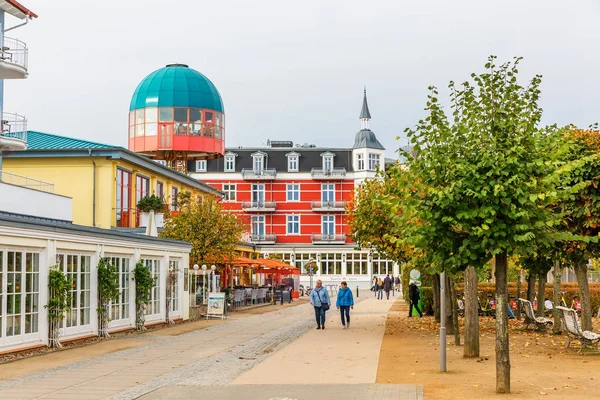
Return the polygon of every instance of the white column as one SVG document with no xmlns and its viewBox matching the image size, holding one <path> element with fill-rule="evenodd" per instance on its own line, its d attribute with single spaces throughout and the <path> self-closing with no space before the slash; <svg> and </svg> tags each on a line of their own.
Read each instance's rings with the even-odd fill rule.
<svg viewBox="0 0 600 400">
<path fill-rule="evenodd" d="M 167 276 L 169 272 L 169 252 L 165 250 L 164 254 L 161 260 L 160 267 L 160 309 L 160 316 L 161 320 L 166 321 L 166 296 Z"/>
</svg>

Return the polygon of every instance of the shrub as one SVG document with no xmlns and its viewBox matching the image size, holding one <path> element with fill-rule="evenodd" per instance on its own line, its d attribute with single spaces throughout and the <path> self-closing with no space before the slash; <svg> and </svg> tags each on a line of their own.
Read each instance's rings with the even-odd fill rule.
<svg viewBox="0 0 600 400">
<path fill-rule="evenodd" d="M 141 210 L 142 212 L 146 212 L 155 211 L 155 213 L 159 213 L 164 211 L 164 203 L 162 199 L 155 195 L 151 195 L 149 196 L 145 196 L 138 201 L 137 205 L 137 209 Z"/>
</svg>

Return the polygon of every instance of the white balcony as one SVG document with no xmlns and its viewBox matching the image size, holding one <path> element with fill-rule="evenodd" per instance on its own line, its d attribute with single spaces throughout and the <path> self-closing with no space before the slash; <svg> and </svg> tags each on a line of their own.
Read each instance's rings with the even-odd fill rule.
<svg viewBox="0 0 600 400">
<path fill-rule="evenodd" d="M 17 151 L 27 149 L 27 121 L 25 117 L 17 114 L 2 112 L 2 118 L 0 121 L 0 150 Z"/>
<path fill-rule="evenodd" d="M 346 175 L 346 169 L 344 168 L 322 169 L 324 168 L 313 168 L 311 171 L 311 175 L 314 180 L 324 180 L 339 179 L 343 179 Z"/>
<path fill-rule="evenodd" d="M 274 168 L 270 168 L 259 170 L 255 170 L 251 168 L 245 168 L 241 170 L 242 178 L 246 180 L 274 180 L 276 177 L 276 171 Z"/>
<path fill-rule="evenodd" d="M 0 79 L 23 79 L 27 77 L 28 73 L 28 50 L 25 43 L 17 39 L 6 37 L 4 37 L 4 41 L 0 48 Z"/>
<path fill-rule="evenodd" d="M 313 234 L 311 237 L 313 244 L 346 244 L 346 235 L 340 234 Z"/>
<path fill-rule="evenodd" d="M 346 202 L 312 202 L 311 205 L 313 211 L 318 212 L 341 212 L 345 211 L 346 206 Z"/>
<path fill-rule="evenodd" d="M 274 212 L 276 209 L 276 202 L 242 202 L 241 206 L 244 211 L 249 212 Z"/>
<path fill-rule="evenodd" d="M 265 234 L 263 235 L 250 235 L 250 241 L 251 243 L 260 244 L 275 244 L 276 242 L 277 236 L 273 234 Z"/>
</svg>

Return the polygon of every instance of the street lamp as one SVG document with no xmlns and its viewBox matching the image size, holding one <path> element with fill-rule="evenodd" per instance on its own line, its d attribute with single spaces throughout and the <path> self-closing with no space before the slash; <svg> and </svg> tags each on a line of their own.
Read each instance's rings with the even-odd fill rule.
<svg viewBox="0 0 600 400">
<path fill-rule="evenodd" d="M 193 265 L 195 279 L 194 280 L 194 300 L 193 304 L 196 305 L 197 305 L 197 288 L 198 288 L 197 284 L 198 276 L 198 272 L 199 268 L 200 268 L 198 264 L 194 264 L 194 267 Z"/>
<path fill-rule="evenodd" d="M 203 264 L 201 268 L 202 268 L 203 280 L 202 284 L 203 300 L 203 304 L 207 304 L 206 287 L 205 289 L 206 283 L 206 275 L 207 265 Z"/>
<path fill-rule="evenodd" d="M 216 273 L 215 275 L 216 266 L 214 265 L 211 266 L 212 278 L 212 291 L 213 293 L 217 292 L 216 287 Z"/>
<path fill-rule="evenodd" d="M 315 260 L 311 258 L 308 261 L 305 265 L 305 269 L 308 274 L 310 278 L 310 287 L 312 290 L 313 284 L 313 277 L 314 271 L 316 268 L 316 264 Z"/>
</svg>

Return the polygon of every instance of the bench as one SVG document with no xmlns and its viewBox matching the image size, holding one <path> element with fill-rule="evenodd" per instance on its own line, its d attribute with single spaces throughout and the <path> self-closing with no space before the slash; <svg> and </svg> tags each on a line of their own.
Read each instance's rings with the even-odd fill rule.
<svg viewBox="0 0 600 400">
<path fill-rule="evenodd" d="M 557 307 L 560 312 L 563 329 L 567 335 L 568 339 L 567 349 L 573 341 L 579 341 L 581 345 L 579 352 L 580 352 L 585 348 L 589 348 L 593 349 L 597 352 L 599 351 L 598 346 L 600 342 L 600 334 L 589 331 L 582 331 L 581 327 L 580 327 L 576 311 L 572 309 L 560 306 Z"/>
<path fill-rule="evenodd" d="M 526 330 L 530 325 L 534 325 L 536 329 L 541 331 L 545 331 L 547 326 L 553 324 L 552 320 L 544 317 L 536 317 L 531 302 L 525 299 L 519 298 L 518 300 L 521 304 L 521 308 L 525 314 L 524 324 Z"/>
</svg>

